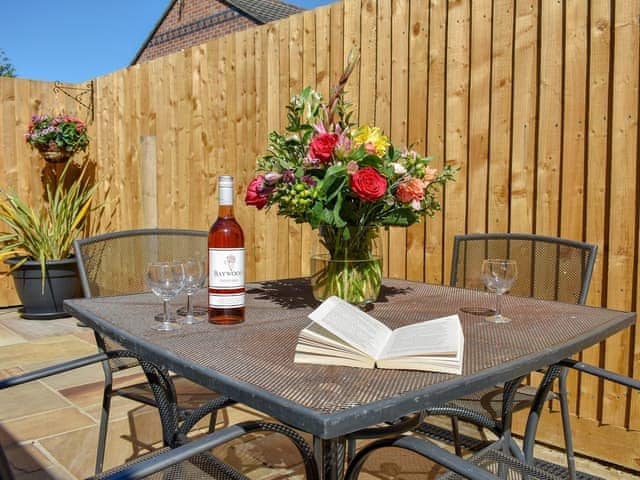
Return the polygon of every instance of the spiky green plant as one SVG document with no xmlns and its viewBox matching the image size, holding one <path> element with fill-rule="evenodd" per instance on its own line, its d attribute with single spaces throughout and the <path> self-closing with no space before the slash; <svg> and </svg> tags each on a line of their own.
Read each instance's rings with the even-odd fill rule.
<svg viewBox="0 0 640 480">
<path fill-rule="evenodd" d="M 23 265 L 28 259 L 40 262 L 44 289 L 46 274 L 46 261 L 65 259 L 72 255 L 72 244 L 83 232 L 97 187 L 86 178 L 86 164 L 82 168 L 76 179 L 67 186 L 65 181 L 70 163 L 69 161 L 53 186 L 50 182 L 46 187 L 47 203 L 36 210 L 29 206 L 14 193 L 0 189 L 0 194 L 4 197 L 0 202 L 0 220 L 8 226 L 9 231 L 0 233 L 0 260 L 16 257 L 24 257 L 8 270 L 8 274 Z"/>
</svg>

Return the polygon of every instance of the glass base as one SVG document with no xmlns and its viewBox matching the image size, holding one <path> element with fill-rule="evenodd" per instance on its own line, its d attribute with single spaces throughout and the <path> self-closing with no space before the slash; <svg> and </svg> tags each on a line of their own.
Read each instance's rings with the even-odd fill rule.
<svg viewBox="0 0 640 480">
<path fill-rule="evenodd" d="M 485 320 L 492 323 L 507 323 L 511 322 L 511 319 L 500 314 L 496 314 L 485 317 Z"/>
<path fill-rule="evenodd" d="M 459 310 L 464 313 L 481 316 L 490 316 L 495 315 L 496 311 L 490 308 L 478 306 L 471 306 L 467 307 L 461 307 Z"/>
<path fill-rule="evenodd" d="M 204 318 L 199 318 L 195 316 L 191 315 L 191 316 L 187 315 L 182 318 L 178 320 L 178 323 L 182 325 L 192 325 L 199 324 L 204 322 Z"/>
<path fill-rule="evenodd" d="M 154 330 L 161 331 L 172 331 L 180 329 L 182 327 L 178 324 L 173 322 L 166 323 L 168 322 L 162 322 L 152 327 Z"/>
<path fill-rule="evenodd" d="M 159 313 L 154 316 L 155 321 L 159 322 L 163 322 L 165 319 L 164 315 L 163 313 Z M 172 313 L 169 313 L 169 321 L 172 322 L 176 322 L 176 315 Z"/>
<path fill-rule="evenodd" d="M 208 308 L 203 306 L 193 306 L 193 314 L 195 317 L 202 316 L 206 316 L 208 313 Z M 180 316 L 187 316 L 187 310 L 186 306 L 182 306 L 184 307 L 179 308 L 176 313 Z"/>
</svg>

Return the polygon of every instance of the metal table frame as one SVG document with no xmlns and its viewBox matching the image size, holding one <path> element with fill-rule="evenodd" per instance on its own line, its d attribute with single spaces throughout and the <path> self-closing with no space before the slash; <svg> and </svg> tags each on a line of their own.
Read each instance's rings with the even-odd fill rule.
<svg viewBox="0 0 640 480">
<path fill-rule="evenodd" d="M 472 315 L 459 313 L 465 334 L 465 356 L 463 374 L 459 376 L 438 373 L 363 369 L 294 364 L 292 355 L 297 333 L 308 324 L 307 314 L 318 304 L 311 296 L 307 278 L 247 284 L 247 321 L 235 326 L 202 325 L 184 328 L 176 333 L 160 333 L 152 330 L 153 316 L 160 308 L 160 301 L 153 294 L 66 300 L 65 310 L 101 334 L 109 337 L 148 360 L 267 414 L 291 426 L 311 434 L 317 439 L 317 450 L 325 478 L 340 478 L 344 436 L 375 424 L 395 419 L 494 385 L 512 380 L 565 359 L 631 325 L 635 320 L 635 314 L 577 305 L 508 296 L 503 300 L 503 309 L 514 321 L 504 325 L 489 324 Z M 461 306 L 494 303 L 494 297 L 482 292 L 385 278 L 381 299 L 370 313 L 393 328 L 405 324 L 458 312 Z M 195 301 L 204 302 L 205 292 Z M 333 388 L 323 393 L 325 384 Z M 335 403 L 328 403 L 327 397 L 335 399 Z"/>
</svg>

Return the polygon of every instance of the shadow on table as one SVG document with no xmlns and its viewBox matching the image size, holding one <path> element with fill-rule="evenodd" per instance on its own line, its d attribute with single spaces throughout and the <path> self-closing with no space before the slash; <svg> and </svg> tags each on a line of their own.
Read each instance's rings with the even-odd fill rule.
<svg viewBox="0 0 640 480">
<path fill-rule="evenodd" d="M 297 278 L 295 279 L 289 279 L 259 282 L 260 287 L 248 289 L 246 293 L 256 295 L 257 300 L 268 300 L 278 305 L 289 309 L 304 308 L 315 308 L 321 303 L 313 297 L 311 285 L 308 278 Z M 401 288 L 388 286 L 383 284 L 381 288 L 377 303 L 388 302 L 390 298 L 396 295 L 403 295 L 413 290 L 409 287 Z"/>
</svg>

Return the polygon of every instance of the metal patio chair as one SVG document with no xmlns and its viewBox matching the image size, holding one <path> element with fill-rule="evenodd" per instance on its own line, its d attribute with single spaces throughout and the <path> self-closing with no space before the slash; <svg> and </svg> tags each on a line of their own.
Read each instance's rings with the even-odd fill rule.
<svg viewBox="0 0 640 480">
<path fill-rule="evenodd" d="M 307 480 L 314 480 L 318 478 L 318 471 L 312 449 L 298 433 L 288 427 L 274 423 L 258 421 L 245 422 L 223 428 L 188 442 L 185 439 L 191 425 L 180 424 L 175 401 L 175 393 L 171 379 L 164 370 L 126 350 L 113 350 L 84 357 L 20 375 L 0 380 L 0 390 L 20 385 L 100 362 L 118 359 L 133 359 L 140 365 L 148 380 L 157 405 L 163 412 L 163 439 L 166 446 L 108 471 L 102 472 L 91 478 L 112 480 L 150 478 L 179 480 L 184 479 L 247 480 L 246 476 L 210 453 L 211 449 L 227 443 L 244 435 L 265 432 L 271 435 L 283 436 L 290 440 L 300 456 Z M 0 479 L 5 480 L 14 480 L 12 469 L 6 453 L 0 444 Z M 194 422 L 211 411 L 206 405 L 193 412 Z"/>
<path fill-rule="evenodd" d="M 463 461 L 460 457 L 449 452 L 436 445 L 426 438 L 407 435 L 397 435 L 372 442 L 362 448 L 349 465 L 345 480 L 357 480 L 362 471 L 368 474 L 382 472 L 388 475 L 388 456 L 380 454 L 376 464 L 374 455 L 385 449 L 393 449 L 392 456 L 394 463 L 404 466 L 403 472 L 393 472 L 398 476 L 407 470 L 416 477 L 423 473 L 439 480 L 455 480 L 463 478 L 490 479 L 524 479 L 555 480 L 560 478 L 601 479 L 589 474 L 560 468 L 556 465 L 533 458 L 533 442 L 527 444 L 524 454 L 519 458 L 505 453 L 501 441 L 488 445 Z M 573 369 L 584 374 L 593 375 L 606 381 L 610 381 L 640 392 L 640 381 L 611 371 L 571 359 L 567 359 L 550 368 L 565 369 Z M 539 398 L 544 398 L 553 382 L 545 384 L 536 394 Z M 529 418 L 529 423 L 538 421 L 535 414 Z"/>
<path fill-rule="evenodd" d="M 140 293 L 151 291 L 145 283 L 144 276 L 147 264 L 152 261 L 183 259 L 192 256 L 206 256 L 208 233 L 204 231 L 171 229 L 143 229 L 114 232 L 77 240 L 73 243 L 78 265 L 78 270 L 84 296 L 88 298 L 94 297 Z M 101 472 L 104 459 L 111 399 L 115 395 L 156 407 L 156 401 L 148 383 L 143 382 L 119 388 L 113 388 L 113 373 L 137 366 L 137 362 L 131 360 L 111 359 L 103 363 L 105 379 L 96 465 L 96 472 Z M 179 376 L 171 376 L 177 394 L 180 419 L 185 420 L 192 411 L 209 402 L 213 401 L 209 426 L 210 432 L 215 428 L 217 409 L 234 403 L 215 392 Z M 120 350 L 120 346 L 96 333 L 96 342 L 103 351 Z"/>
<path fill-rule="evenodd" d="M 507 258 L 516 260 L 518 264 L 518 277 L 510 294 L 580 304 L 585 303 L 597 253 L 597 245 L 554 237 L 529 234 L 506 233 L 502 234 L 472 234 L 455 236 L 452 261 L 451 285 L 456 287 L 485 289 L 479 273 L 482 260 L 488 258 Z M 567 368 L 555 366 L 546 370 L 538 388 L 526 387 L 516 388 L 511 395 L 503 395 L 504 389 L 500 386 L 427 410 L 428 415 L 446 415 L 452 418 L 453 441 L 457 452 L 460 456 L 462 439 L 459 433 L 458 418 L 488 429 L 499 436 L 511 428 L 511 416 L 514 411 L 527 408 L 533 409 L 532 421 L 537 421 L 546 399 L 557 398 L 560 404 L 569 470 L 575 472 L 569 418 L 566 382 Z M 426 435 L 436 435 L 437 428 L 428 423 L 423 423 L 415 430 Z M 556 378 L 560 378 L 558 392 L 551 395 L 551 388 Z M 528 435 L 535 436 L 535 428 L 533 424 Z M 528 443 L 533 444 L 533 438 L 527 438 Z"/>
</svg>

